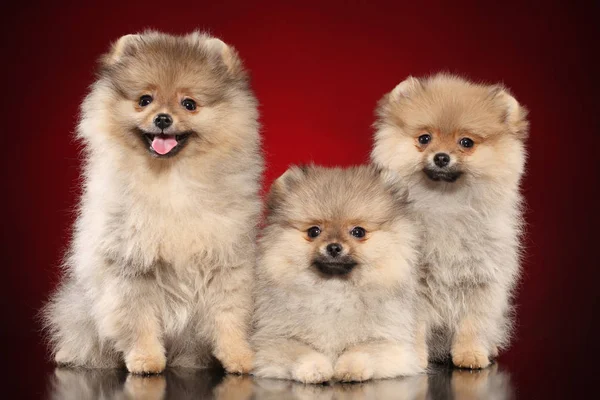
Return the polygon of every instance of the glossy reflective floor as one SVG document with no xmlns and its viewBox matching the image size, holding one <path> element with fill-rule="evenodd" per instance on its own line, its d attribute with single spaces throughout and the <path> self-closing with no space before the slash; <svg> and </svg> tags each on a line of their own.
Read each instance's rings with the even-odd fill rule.
<svg viewBox="0 0 600 400">
<path fill-rule="evenodd" d="M 435 366 L 429 374 L 415 377 L 375 381 L 353 384 L 307 385 L 287 381 L 260 379 L 247 376 L 224 375 L 221 371 L 169 370 L 162 375 L 144 377 L 129 375 L 126 371 L 114 370 L 85 370 L 58 368 L 48 377 L 48 398 L 53 399 L 79 400 L 94 399 L 146 399 L 150 400 L 173 399 L 213 399 L 217 400 L 248 399 L 296 399 L 300 400 L 307 399 L 329 400 L 396 399 L 404 400 L 419 399 L 515 399 L 515 389 L 511 383 L 510 374 L 497 363 L 486 369 L 477 371 L 456 370 L 443 366 Z"/>
</svg>

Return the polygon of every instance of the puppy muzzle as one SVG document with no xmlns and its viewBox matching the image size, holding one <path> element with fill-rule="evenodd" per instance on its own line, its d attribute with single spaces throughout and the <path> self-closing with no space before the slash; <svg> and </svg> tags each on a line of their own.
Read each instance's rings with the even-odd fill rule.
<svg viewBox="0 0 600 400">
<path fill-rule="evenodd" d="M 422 170 L 427 176 L 430 180 L 437 181 L 454 182 L 458 180 L 463 172 L 455 168 L 435 168 L 427 167 Z"/>
<path fill-rule="evenodd" d="M 358 263 L 349 257 L 344 257 L 340 259 L 324 258 L 318 258 L 312 261 L 313 266 L 321 273 L 328 276 L 343 276 L 347 275 L 356 267 Z"/>
</svg>

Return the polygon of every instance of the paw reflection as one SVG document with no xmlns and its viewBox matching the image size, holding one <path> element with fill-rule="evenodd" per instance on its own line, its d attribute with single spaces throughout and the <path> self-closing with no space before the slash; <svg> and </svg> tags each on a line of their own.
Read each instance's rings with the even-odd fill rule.
<svg viewBox="0 0 600 400">
<path fill-rule="evenodd" d="M 429 377 L 429 394 L 431 398 L 446 398 L 450 396 L 457 399 L 464 399 L 468 400 L 483 399 L 499 400 L 504 399 L 511 399 L 515 397 L 515 393 L 510 381 L 510 377 L 508 373 L 499 368 L 498 364 L 493 364 L 487 368 L 479 370 L 467 370 L 441 366 L 433 367 Z"/>
<path fill-rule="evenodd" d="M 507 373 L 499 372 L 497 363 L 488 368 L 476 371 L 460 370 L 454 370 L 452 374 L 451 387 L 456 398 L 464 399 L 468 400 L 473 399 L 508 399 L 513 397 L 509 377 Z"/>
<path fill-rule="evenodd" d="M 495 364 L 486 369 L 475 371 L 453 369 L 448 366 L 433 366 L 427 375 L 403 378 L 344 384 L 338 383 L 319 385 L 304 384 L 290 381 L 269 379 L 260 379 L 249 376 L 226 375 L 220 370 L 169 369 L 162 375 L 142 376 L 128 374 L 126 370 L 93 370 L 57 368 L 50 378 L 50 399 L 72 400 L 101 399 L 135 400 L 140 399 L 157 400 L 172 399 L 257 400 L 274 400 L 283 399 L 306 400 L 310 399 L 325 400 L 402 399 L 406 400 L 455 398 L 460 399 L 507 399 L 514 398 L 515 393 L 510 381 L 510 375 Z"/>
<path fill-rule="evenodd" d="M 422 376 L 370 381 L 362 383 L 338 383 L 322 385 L 307 385 L 297 382 L 266 379 L 255 379 L 255 398 L 272 400 L 284 398 L 298 400 L 307 400 L 311 399 L 324 400 L 346 400 L 381 399 L 397 399 L 402 400 L 425 399 L 427 394 L 427 375 Z"/>
<path fill-rule="evenodd" d="M 126 398 L 135 399 L 160 400 L 165 399 L 166 389 L 166 378 L 161 375 L 146 376 L 132 375 L 131 374 L 127 376 L 124 386 L 124 393 Z"/>
</svg>

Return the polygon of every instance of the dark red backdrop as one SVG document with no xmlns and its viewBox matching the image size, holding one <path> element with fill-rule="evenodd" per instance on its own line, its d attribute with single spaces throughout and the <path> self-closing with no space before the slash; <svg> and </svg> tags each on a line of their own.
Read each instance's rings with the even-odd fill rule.
<svg viewBox="0 0 600 400">
<path fill-rule="evenodd" d="M 67 243 L 78 192 L 78 149 L 72 138 L 80 102 L 92 80 L 96 58 L 119 36 L 148 27 L 180 34 L 200 27 L 236 46 L 252 74 L 253 85 L 260 100 L 267 165 L 266 186 L 291 163 L 312 161 L 329 165 L 348 165 L 367 161 L 371 142 L 373 110 L 378 99 L 409 74 L 420 75 L 441 70 L 460 73 L 478 80 L 505 82 L 531 111 L 530 160 L 524 188 L 529 208 L 527 215 L 529 230 L 523 283 L 519 295 L 519 330 L 512 349 L 501 357 L 523 397 L 556 394 L 591 374 L 589 361 L 599 348 L 591 330 L 598 304 L 597 281 L 600 276 L 591 237 L 593 221 L 598 221 L 593 190 L 598 187 L 598 128 L 593 90 L 591 44 L 598 40 L 597 9 L 566 5 L 470 4 L 452 5 L 439 2 L 352 2 L 318 5 L 250 4 L 246 2 L 169 2 L 148 0 L 140 3 L 106 2 L 94 7 L 81 4 L 27 5 L 3 10 L 3 117 L 6 130 L 2 133 L 3 269 L 9 274 L 3 278 L 2 307 L 2 348 L 7 348 L 12 369 L 22 371 L 15 384 L 31 393 L 43 391 L 43 373 L 49 370 L 33 316 L 56 283 L 57 264 Z"/>
</svg>

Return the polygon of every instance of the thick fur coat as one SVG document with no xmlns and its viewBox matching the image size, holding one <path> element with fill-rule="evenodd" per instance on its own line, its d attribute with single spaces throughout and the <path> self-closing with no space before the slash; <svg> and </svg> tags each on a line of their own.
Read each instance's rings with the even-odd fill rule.
<svg viewBox="0 0 600 400">
<path fill-rule="evenodd" d="M 62 282 L 44 311 L 51 349 L 57 363 L 94 368 L 120 366 L 123 362 L 132 373 L 154 373 L 162 371 L 166 366 L 204 367 L 216 356 L 228 371 L 245 372 L 251 368 L 253 355 L 247 340 L 252 307 L 252 272 L 255 259 L 255 236 L 261 205 L 258 193 L 263 166 L 260 145 L 257 103 L 249 85 L 248 77 L 235 50 L 218 39 L 197 33 L 184 36 L 172 36 L 155 32 L 122 37 L 101 60 L 98 79 L 84 101 L 77 136 L 84 146 L 83 191 L 71 247 L 65 259 Z M 167 114 L 170 123 L 161 125 L 156 119 Z M 170 147 L 176 139 L 178 144 L 170 153 L 163 155 Z"/>
<path fill-rule="evenodd" d="M 254 373 L 258 376 L 316 383 L 332 380 L 355 381 L 415 374 L 421 371 L 414 348 L 416 271 L 415 267 L 418 230 L 406 202 L 406 195 L 392 173 L 363 166 L 346 169 L 329 169 L 318 167 L 293 167 L 275 182 L 270 192 L 268 221 L 259 243 L 259 259 L 257 263 L 255 329 L 252 341 L 257 353 Z"/>
<path fill-rule="evenodd" d="M 440 74 L 426 79 L 407 78 L 380 101 L 372 159 L 376 165 L 394 170 L 409 187 L 409 199 L 414 205 L 424 230 L 420 273 L 421 321 L 419 331 L 419 350 L 423 363 L 428 359 L 439 360 L 451 355 L 454 365 L 467 368 L 483 368 L 509 343 L 513 317 L 512 296 L 520 274 L 520 240 L 522 229 L 522 199 L 519 187 L 525 164 L 526 155 L 524 142 L 528 134 L 527 112 L 503 86 L 475 84 L 454 76 Z"/>
</svg>

